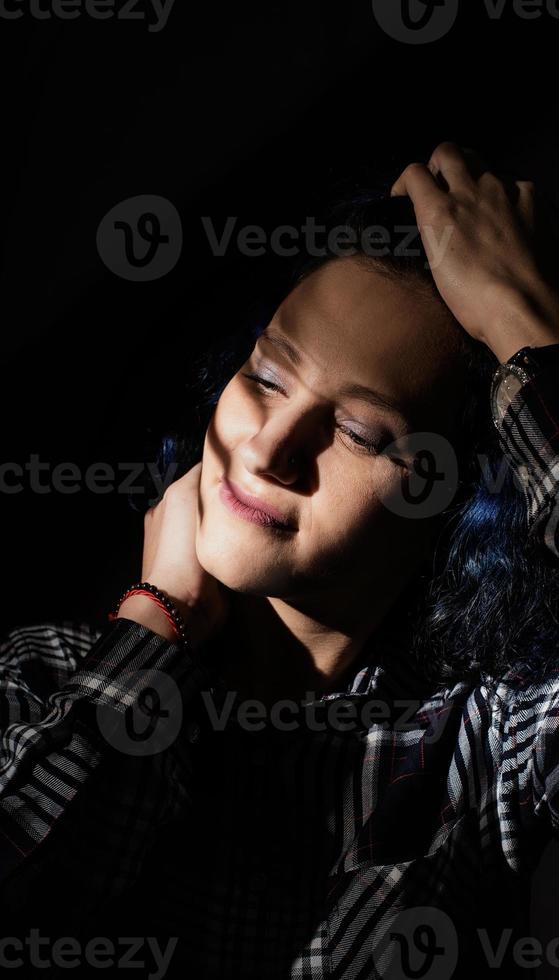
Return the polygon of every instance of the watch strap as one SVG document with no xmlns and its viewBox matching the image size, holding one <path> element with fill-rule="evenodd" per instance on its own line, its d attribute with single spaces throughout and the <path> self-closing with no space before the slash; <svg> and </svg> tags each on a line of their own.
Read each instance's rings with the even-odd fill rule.
<svg viewBox="0 0 559 980">
<path fill-rule="evenodd" d="M 559 343 L 537 347 L 525 346 L 518 351 L 505 362 L 498 365 L 494 372 L 491 385 L 490 398 L 493 421 L 500 432 L 503 419 L 509 407 L 524 385 L 528 383 L 542 370 L 551 365 L 559 365 Z"/>
</svg>

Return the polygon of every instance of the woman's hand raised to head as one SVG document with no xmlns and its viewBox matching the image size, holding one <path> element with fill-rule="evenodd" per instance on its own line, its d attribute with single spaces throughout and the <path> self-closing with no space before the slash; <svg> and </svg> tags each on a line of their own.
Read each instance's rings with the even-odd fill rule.
<svg viewBox="0 0 559 980">
<path fill-rule="evenodd" d="M 197 559 L 195 545 L 200 477 L 202 464 L 198 463 L 183 476 L 168 487 L 160 501 L 146 512 L 144 519 L 144 546 L 142 564 L 142 581 L 147 581 L 168 594 L 184 617 L 193 645 L 199 646 L 224 624 L 230 607 L 226 588 L 204 570 Z M 122 603 L 119 615 L 137 619 L 131 612 L 142 609 L 150 619 L 149 623 L 142 619 L 145 625 L 172 638 L 165 615 L 148 597 L 134 596 Z"/>
<path fill-rule="evenodd" d="M 435 282 L 443 299 L 457 320 L 470 335 L 486 344 L 502 363 L 523 346 L 540 346 L 559 342 L 559 294 L 544 279 L 537 266 L 533 244 L 534 222 L 534 184 L 523 180 L 505 181 L 496 176 L 476 153 L 445 142 L 436 148 L 427 164 L 411 163 L 392 186 L 391 196 L 409 196 L 413 202 L 416 218 Z"/>
</svg>

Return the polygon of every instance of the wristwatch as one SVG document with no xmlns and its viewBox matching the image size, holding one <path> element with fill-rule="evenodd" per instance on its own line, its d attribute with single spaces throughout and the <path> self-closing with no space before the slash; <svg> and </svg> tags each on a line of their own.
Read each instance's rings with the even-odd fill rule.
<svg viewBox="0 0 559 980">
<path fill-rule="evenodd" d="M 490 392 L 490 400 L 494 423 L 499 431 L 505 413 L 522 386 L 534 378 L 537 373 L 551 365 L 555 365 L 559 368 L 559 343 L 536 347 L 524 346 L 505 362 L 498 365 L 493 374 Z"/>
</svg>

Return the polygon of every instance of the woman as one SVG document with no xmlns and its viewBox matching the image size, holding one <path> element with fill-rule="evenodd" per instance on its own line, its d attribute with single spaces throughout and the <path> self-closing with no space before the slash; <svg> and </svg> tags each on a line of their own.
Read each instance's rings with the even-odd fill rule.
<svg viewBox="0 0 559 980">
<path fill-rule="evenodd" d="M 330 254 L 306 268 L 248 352 L 211 399 L 201 460 L 193 465 L 180 444 L 176 454 L 185 471 L 146 515 L 141 587 L 126 591 L 110 625 L 101 632 L 51 626 L 13 630 L 3 645 L 2 875 L 5 915 L 14 915 L 13 937 L 25 921 L 86 943 L 105 936 L 104 955 L 116 968 L 122 936 L 157 937 L 159 943 L 137 948 L 154 976 L 287 977 L 469 976 L 496 967 L 526 970 L 512 946 L 528 932 L 529 877 L 558 822 L 558 750 L 556 465 L 559 298 L 540 268 L 534 242 L 534 187 L 523 181 L 504 183 L 473 153 L 442 143 L 426 165 L 413 164 L 394 182 L 390 200 L 342 209 L 346 225 L 362 233 L 364 216 L 382 216 L 394 232 L 410 197 L 428 261 L 364 245 L 344 257 Z M 50 966 L 62 969 L 61 954 L 52 948 Z"/>
</svg>

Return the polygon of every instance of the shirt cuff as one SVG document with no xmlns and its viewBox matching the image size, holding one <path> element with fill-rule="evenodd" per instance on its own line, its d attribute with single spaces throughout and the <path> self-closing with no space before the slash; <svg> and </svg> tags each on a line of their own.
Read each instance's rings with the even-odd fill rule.
<svg viewBox="0 0 559 980">
<path fill-rule="evenodd" d="M 187 699 L 213 683 L 213 662 L 212 658 L 181 644 L 173 643 L 135 621 L 120 617 L 107 625 L 84 658 L 77 671 L 73 673 L 62 689 L 75 697 L 100 704 L 105 704 L 122 713 L 137 702 L 139 696 L 149 683 L 150 674 L 157 688 L 157 677 L 163 674 L 171 675 Z"/>
</svg>

